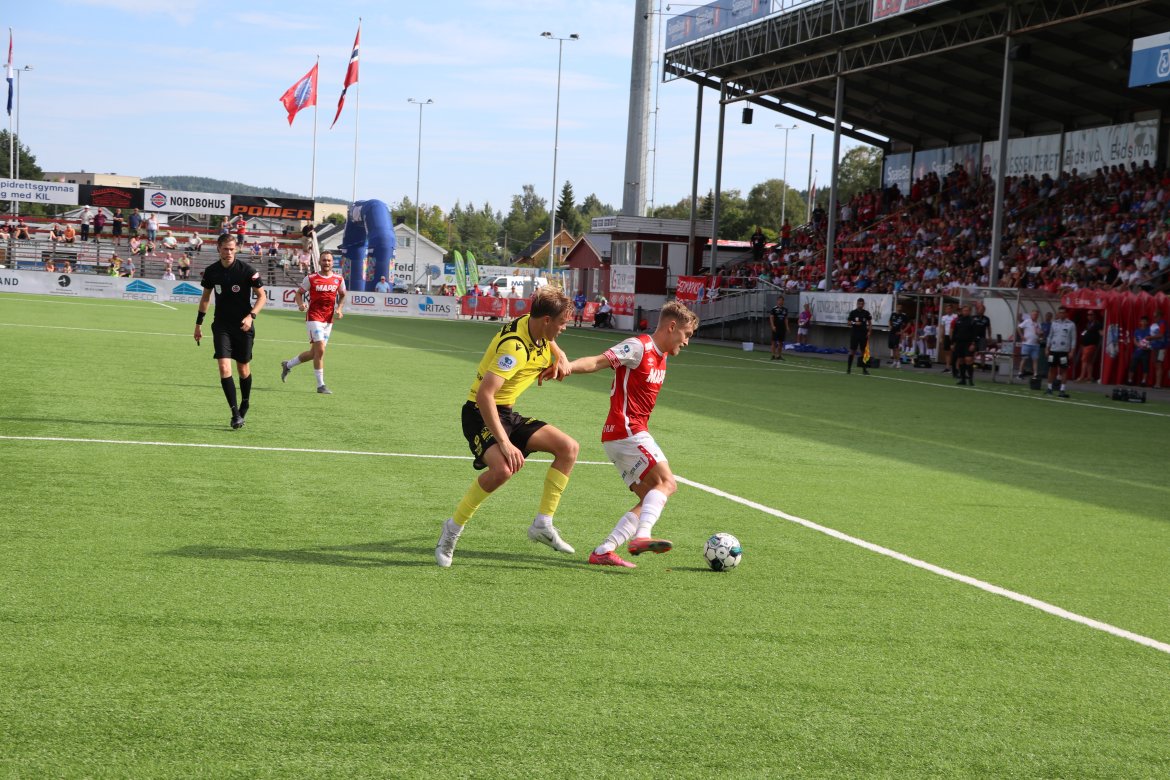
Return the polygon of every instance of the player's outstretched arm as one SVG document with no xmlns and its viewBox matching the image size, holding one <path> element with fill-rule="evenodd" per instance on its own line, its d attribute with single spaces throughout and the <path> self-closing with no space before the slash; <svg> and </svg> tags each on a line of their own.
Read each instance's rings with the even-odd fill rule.
<svg viewBox="0 0 1170 780">
<path fill-rule="evenodd" d="M 604 368 L 610 367 L 610 360 L 603 355 L 592 356 L 579 358 L 571 362 L 569 366 L 572 373 L 593 373 Z"/>
<path fill-rule="evenodd" d="M 552 380 L 561 381 L 571 373 L 570 368 L 570 363 L 567 356 L 555 341 L 550 341 L 549 346 L 553 356 L 553 363 L 540 374 L 538 378 L 538 385 L 542 385 L 544 381 Z"/>
</svg>

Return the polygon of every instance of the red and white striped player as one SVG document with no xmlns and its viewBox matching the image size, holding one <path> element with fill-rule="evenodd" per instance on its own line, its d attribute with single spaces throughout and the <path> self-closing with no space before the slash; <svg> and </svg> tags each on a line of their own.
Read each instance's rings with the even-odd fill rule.
<svg viewBox="0 0 1170 780">
<path fill-rule="evenodd" d="M 319 261 L 319 273 L 310 274 L 303 279 L 295 294 L 298 310 L 306 312 L 306 326 L 311 348 L 288 360 L 281 363 L 281 381 L 285 381 L 292 368 L 301 363 L 312 360 L 319 394 L 332 394 L 324 381 L 323 360 L 325 351 L 331 332 L 335 313 L 338 318 L 344 317 L 343 307 L 347 292 L 343 276 L 333 273 L 333 258 L 330 252 L 321 253 Z"/>
<path fill-rule="evenodd" d="M 648 430 L 648 421 L 665 378 L 668 357 L 676 355 L 688 344 L 698 325 L 698 317 L 677 300 L 663 305 L 654 334 L 632 337 L 596 356 L 580 358 L 570 364 L 571 373 L 591 373 L 610 366 L 615 372 L 610 399 L 610 410 L 602 431 L 603 447 L 629 488 L 639 499 L 639 503 L 622 516 L 605 541 L 590 553 L 589 564 L 634 568 L 635 564 L 622 558 L 614 551 L 624 543 L 632 556 L 645 552 L 664 553 L 672 548 L 671 541 L 652 537 L 651 533 L 669 497 L 678 488 L 665 456 Z"/>
</svg>

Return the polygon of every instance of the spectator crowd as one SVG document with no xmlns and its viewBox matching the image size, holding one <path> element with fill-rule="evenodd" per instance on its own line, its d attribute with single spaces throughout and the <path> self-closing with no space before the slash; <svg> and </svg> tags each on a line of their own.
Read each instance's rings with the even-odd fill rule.
<svg viewBox="0 0 1170 780">
<path fill-rule="evenodd" d="M 1075 169 L 1058 177 L 1025 175 L 1005 179 L 1005 207 L 1001 249 L 1002 270 L 996 286 L 1061 293 L 1077 289 L 1151 291 L 1166 290 L 1170 257 L 1170 171 L 1133 163 L 1128 167 L 1112 166 L 1082 178 Z M 831 289 L 849 292 L 955 294 L 989 284 L 994 188 L 989 175 L 974 181 L 958 164 L 943 178 L 932 172 L 914 181 L 908 194 L 895 187 L 861 191 L 840 206 Z M 824 289 L 827 215 L 818 207 L 810 223 L 763 250 L 718 270 L 713 283 L 718 287 L 753 287 L 764 281 L 790 292 Z"/>
</svg>

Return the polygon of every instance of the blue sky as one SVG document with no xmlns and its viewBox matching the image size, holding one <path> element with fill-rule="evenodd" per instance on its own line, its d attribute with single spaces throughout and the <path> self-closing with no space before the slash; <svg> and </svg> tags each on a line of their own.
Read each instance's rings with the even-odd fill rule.
<svg viewBox="0 0 1170 780">
<path fill-rule="evenodd" d="M 310 194 L 313 111 L 302 111 L 290 129 L 278 98 L 321 57 L 315 194 L 347 199 L 352 191 L 356 92 L 352 87 L 338 125 L 329 131 L 358 20 L 362 16 L 357 197 L 395 201 L 415 193 L 419 110 L 408 98 L 435 100 L 423 110 L 420 202 L 448 209 L 458 201 L 505 211 L 524 184 L 533 184 L 541 198 L 551 196 L 557 43 L 540 37 L 542 31 L 582 37 L 564 44 L 557 187 L 569 179 L 579 200 L 590 193 L 621 207 L 634 9 L 632 1 L 466 0 L 451 2 L 226 3 L 213 0 L 42 0 L 6 3 L 3 24 L 15 30 L 14 66 L 33 66 L 21 76 L 20 133 L 43 169 L 208 176 Z M 676 202 L 690 193 L 696 86 L 679 81 L 658 85 L 659 123 L 653 199 L 659 204 Z M 723 186 L 742 190 L 783 172 L 784 133 L 774 128 L 784 117 L 757 109 L 753 126 L 741 125 L 739 103 L 728 109 Z M 713 188 L 717 94 L 705 91 L 700 192 Z M 789 133 L 788 181 L 797 190 L 806 186 L 812 128 L 802 124 Z M 815 167 L 822 186 L 830 168 L 831 135 L 817 130 Z"/>
</svg>

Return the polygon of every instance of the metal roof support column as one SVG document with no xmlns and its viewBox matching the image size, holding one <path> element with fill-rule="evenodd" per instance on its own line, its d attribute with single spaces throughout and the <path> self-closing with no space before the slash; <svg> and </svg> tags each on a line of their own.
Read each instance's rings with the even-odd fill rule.
<svg viewBox="0 0 1170 780">
<path fill-rule="evenodd" d="M 652 0 L 638 0 L 635 4 L 633 48 L 631 64 L 630 97 L 629 104 L 622 215 L 639 217 L 646 216 L 647 153 L 648 149 L 647 129 L 650 112 L 652 52 L 657 51 L 654 39 L 654 24 L 651 20 L 653 8 Z"/>
<path fill-rule="evenodd" d="M 699 170 L 703 96 L 703 86 L 701 82 L 697 84 L 697 95 L 695 133 L 690 214 L 689 238 L 687 252 L 687 264 L 688 274 L 695 274 L 698 270 L 698 263 L 695 257 L 697 209 L 697 198 Z"/>
<path fill-rule="evenodd" d="M 717 265 L 719 225 L 721 190 L 721 179 L 723 156 L 723 146 L 725 127 L 727 81 L 721 81 L 719 116 L 717 141 L 715 183 L 712 218 L 713 222 L 711 239 L 712 245 L 710 259 L 710 272 L 714 273 Z"/>
<path fill-rule="evenodd" d="M 830 178 L 830 193 L 828 213 L 828 223 L 826 239 L 825 291 L 833 290 L 832 273 L 835 256 L 835 244 L 838 213 L 838 183 L 842 118 L 843 114 L 845 84 L 843 75 L 836 75 L 836 86 L 832 162 Z M 838 74 L 843 69 L 843 56 L 838 53 Z"/>
<path fill-rule="evenodd" d="M 1003 76 L 1001 91 L 999 134 L 997 155 L 998 163 L 998 174 L 995 181 L 995 188 L 989 265 L 988 270 L 988 287 L 996 287 L 998 283 L 1002 251 L 1002 240 L 1006 175 L 1009 141 L 1014 63 L 1014 52 L 1013 39 L 1010 34 L 1015 19 L 1009 8 L 1008 33 L 1004 37 Z"/>
</svg>

